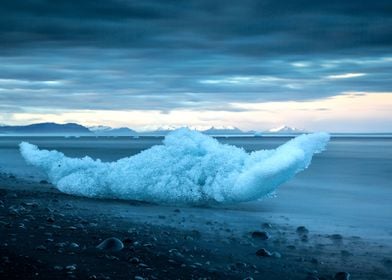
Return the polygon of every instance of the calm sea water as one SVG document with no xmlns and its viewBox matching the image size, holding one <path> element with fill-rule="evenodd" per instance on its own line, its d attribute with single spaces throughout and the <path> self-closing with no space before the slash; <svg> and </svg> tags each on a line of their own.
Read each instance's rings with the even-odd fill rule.
<svg viewBox="0 0 392 280">
<path fill-rule="evenodd" d="M 332 139 L 326 151 L 315 156 L 310 167 L 295 178 L 281 187 L 276 198 L 236 205 L 231 208 L 253 213 L 262 213 L 271 217 L 278 216 L 284 216 L 297 223 L 312 224 L 322 229 L 348 231 L 353 234 L 370 234 L 383 239 L 392 239 L 392 169 L 392 138 L 384 137 L 339 137 Z M 22 141 L 27 141 L 45 149 L 56 149 L 71 157 L 82 157 L 87 155 L 94 158 L 99 158 L 104 161 L 111 161 L 138 153 L 143 150 L 162 142 L 162 138 L 142 137 L 137 139 L 125 137 L 112 138 L 108 137 L 88 137 L 74 138 L 52 137 L 0 137 L 0 171 L 12 173 L 18 176 L 35 180 L 41 180 L 45 176 L 40 171 L 26 165 L 18 152 L 18 144 Z M 289 139 L 284 137 L 231 137 L 229 138 L 219 138 L 219 142 L 235 145 L 243 148 L 248 151 L 275 148 Z"/>
</svg>

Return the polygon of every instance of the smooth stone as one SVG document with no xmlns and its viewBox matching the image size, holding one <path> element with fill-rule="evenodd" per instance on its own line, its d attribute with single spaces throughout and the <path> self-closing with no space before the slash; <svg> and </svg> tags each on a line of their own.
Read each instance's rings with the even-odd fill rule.
<svg viewBox="0 0 392 280">
<path fill-rule="evenodd" d="M 272 227 L 273 226 L 269 223 L 264 223 L 263 222 L 262 227 L 265 228 L 271 229 Z"/>
<path fill-rule="evenodd" d="M 101 242 L 96 248 L 101 250 L 113 252 L 121 251 L 124 247 L 123 242 L 117 238 L 113 237 L 109 238 L 108 238 Z"/>
<path fill-rule="evenodd" d="M 269 251 L 264 248 L 260 249 L 256 252 L 257 257 L 258 256 L 265 257 L 271 257 L 272 255 Z"/>
<path fill-rule="evenodd" d="M 140 263 L 140 259 L 136 257 L 133 257 L 129 259 L 129 262 L 133 264 L 137 264 Z"/>
<path fill-rule="evenodd" d="M 308 234 L 309 232 L 309 230 L 304 226 L 299 226 L 298 228 L 297 226 L 296 232 L 299 234 Z"/>
<path fill-rule="evenodd" d="M 335 274 L 334 279 L 337 280 L 349 280 L 350 278 L 350 274 L 347 272 L 339 272 Z"/>
<path fill-rule="evenodd" d="M 343 238 L 343 236 L 339 234 L 334 234 L 330 235 L 330 238 L 334 240 L 342 240 Z"/>
<path fill-rule="evenodd" d="M 252 232 L 252 238 L 256 238 L 258 239 L 265 240 L 269 239 L 269 234 L 267 232 L 263 231 L 256 231 Z"/>
<path fill-rule="evenodd" d="M 74 242 L 72 242 L 72 244 L 71 242 L 69 246 L 72 248 L 79 248 L 80 247 L 79 244 L 78 244 Z"/>
<path fill-rule="evenodd" d="M 76 264 L 72 264 L 74 265 L 69 265 L 65 267 L 66 270 L 71 271 L 75 271 L 76 269 Z"/>
</svg>

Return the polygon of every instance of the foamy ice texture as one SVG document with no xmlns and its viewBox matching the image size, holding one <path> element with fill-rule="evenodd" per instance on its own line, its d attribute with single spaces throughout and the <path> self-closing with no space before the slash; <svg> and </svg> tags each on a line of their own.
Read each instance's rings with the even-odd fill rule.
<svg viewBox="0 0 392 280">
<path fill-rule="evenodd" d="M 156 145 L 133 156 L 120 159 L 114 162 L 104 162 L 87 157 L 81 158 L 70 158 L 57 151 L 40 150 L 34 145 L 24 142 L 20 143 L 20 151 L 26 162 L 41 169 L 47 173 L 49 179 L 60 191 L 70 194 L 89 197 L 125 199 L 170 204 L 191 204 L 232 203 L 256 200 L 272 193 L 278 186 L 292 178 L 296 174 L 308 167 L 314 154 L 323 151 L 330 137 L 327 133 L 317 133 L 299 136 L 273 150 L 263 150 L 247 153 L 244 149 L 229 145 L 219 143 L 216 139 L 192 130 L 183 128 L 174 131 L 165 137 L 162 145 Z"/>
</svg>

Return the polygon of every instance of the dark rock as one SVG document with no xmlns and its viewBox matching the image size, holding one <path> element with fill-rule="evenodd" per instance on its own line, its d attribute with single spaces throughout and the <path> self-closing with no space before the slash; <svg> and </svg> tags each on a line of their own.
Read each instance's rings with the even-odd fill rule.
<svg viewBox="0 0 392 280">
<path fill-rule="evenodd" d="M 330 235 L 330 238 L 333 240 L 342 240 L 343 238 L 343 236 L 339 234 L 334 234 Z"/>
<path fill-rule="evenodd" d="M 60 243 L 56 243 L 55 246 L 55 247 L 60 248 L 62 248 L 66 246 L 68 244 L 65 242 L 58 242 Z"/>
<path fill-rule="evenodd" d="M 317 258 L 312 258 L 310 261 L 311 263 L 316 265 L 320 263 L 319 262 Z"/>
<path fill-rule="evenodd" d="M 349 280 L 350 278 L 350 274 L 347 272 L 339 272 L 335 274 L 334 279 L 337 280 Z"/>
<path fill-rule="evenodd" d="M 256 252 L 257 257 L 258 256 L 263 257 L 271 257 L 272 255 L 269 251 L 264 248 L 260 249 Z"/>
<path fill-rule="evenodd" d="M 269 239 L 269 234 L 267 232 L 263 231 L 256 231 L 252 232 L 252 238 L 256 238 L 258 239 L 265 240 Z"/>
<path fill-rule="evenodd" d="M 180 209 L 175 209 L 174 212 L 179 213 L 181 212 Z"/>
<path fill-rule="evenodd" d="M 304 242 L 308 242 L 309 239 L 307 234 L 305 234 L 301 236 L 301 241 Z"/>
<path fill-rule="evenodd" d="M 78 244 L 74 242 L 73 242 L 69 244 L 69 247 L 75 249 L 80 247 L 79 244 Z"/>
<path fill-rule="evenodd" d="M 113 252 L 121 251 L 124 247 L 123 242 L 117 238 L 113 237 L 106 239 L 97 246 L 96 248 L 101 250 Z"/>
<path fill-rule="evenodd" d="M 271 229 L 272 227 L 273 226 L 269 223 L 264 223 L 263 222 L 262 227 L 265 228 Z"/>
<path fill-rule="evenodd" d="M 119 260 L 119 258 L 115 256 L 111 255 L 105 255 L 105 258 L 109 260 Z"/>
<path fill-rule="evenodd" d="M 66 270 L 71 271 L 75 271 L 77 266 L 75 265 L 77 264 L 72 264 L 74 265 L 69 265 L 65 267 Z"/>
<path fill-rule="evenodd" d="M 22 202 L 21 204 L 22 206 L 31 207 L 35 208 L 39 206 L 38 203 L 34 202 Z"/>
<path fill-rule="evenodd" d="M 384 258 L 382 261 L 383 264 L 388 267 L 392 267 L 392 259 L 388 258 Z"/>
<path fill-rule="evenodd" d="M 136 257 L 133 257 L 129 259 L 129 262 L 133 264 L 139 264 L 140 263 L 140 259 Z"/>
<path fill-rule="evenodd" d="M 47 218 L 47 222 L 50 223 L 56 222 L 55 221 L 54 217 L 51 217 L 51 216 Z"/>
<path fill-rule="evenodd" d="M 38 183 L 43 184 L 48 184 L 50 183 L 46 180 L 42 180 Z"/>
<path fill-rule="evenodd" d="M 309 230 L 304 226 L 301 226 L 297 227 L 296 231 L 297 233 L 302 235 L 303 234 L 308 234 L 309 232 Z"/>
<path fill-rule="evenodd" d="M 47 251 L 47 249 L 44 245 L 40 245 L 36 247 L 36 250 L 41 251 Z"/>
</svg>

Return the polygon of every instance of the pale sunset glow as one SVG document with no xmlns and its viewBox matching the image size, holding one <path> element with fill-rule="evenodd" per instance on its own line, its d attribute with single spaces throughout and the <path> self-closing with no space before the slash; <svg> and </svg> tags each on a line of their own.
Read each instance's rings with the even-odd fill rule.
<svg viewBox="0 0 392 280">
<path fill-rule="evenodd" d="M 368 93 L 364 92 L 348 92 L 343 94 L 323 99 L 308 101 L 288 101 L 282 102 L 240 103 L 236 102 L 229 104 L 233 111 L 217 110 L 196 110 L 178 109 L 167 112 L 156 110 L 134 110 L 124 111 L 102 110 L 58 110 L 54 111 L 46 110 L 38 110 L 31 108 L 26 112 L 14 113 L 6 117 L 14 124 L 21 124 L 39 122 L 44 122 L 49 119 L 55 122 L 63 123 L 70 122 L 79 122 L 85 126 L 104 125 L 118 127 L 126 126 L 141 131 L 164 127 L 169 124 L 173 127 L 179 127 L 188 126 L 199 129 L 211 128 L 211 124 L 224 127 L 235 126 L 245 130 L 263 130 L 285 124 L 307 130 L 316 131 L 320 130 L 320 123 L 323 128 L 333 132 L 364 132 L 363 123 L 369 123 L 369 132 L 381 132 L 392 129 L 392 94 L 387 92 Z M 5 122 L 6 118 L 0 121 Z M 341 120 L 346 121 L 341 124 Z M 349 127 L 344 126 L 349 123 Z"/>
</svg>

